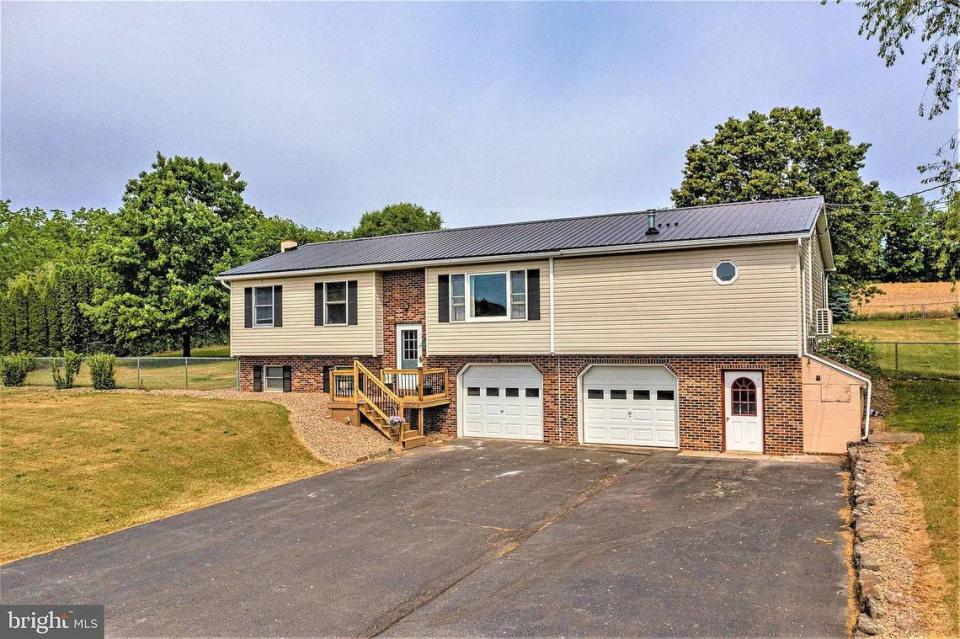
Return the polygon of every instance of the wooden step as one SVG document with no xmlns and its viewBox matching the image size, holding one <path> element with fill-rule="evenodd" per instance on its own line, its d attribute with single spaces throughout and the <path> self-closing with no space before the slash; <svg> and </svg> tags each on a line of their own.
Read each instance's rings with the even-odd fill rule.
<svg viewBox="0 0 960 639">
<path fill-rule="evenodd" d="M 402 447 L 405 449 L 409 449 L 419 447 L 427 444 L 429 440 L 426 436 L 417 435 L 413 437 L 405 437 L 401 442 Z"/>
</svg>

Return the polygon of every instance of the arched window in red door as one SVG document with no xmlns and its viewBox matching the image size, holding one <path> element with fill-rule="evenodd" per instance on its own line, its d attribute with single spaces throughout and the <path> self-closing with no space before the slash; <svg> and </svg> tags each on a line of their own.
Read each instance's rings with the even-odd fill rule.
<svg viewBox="0 0 960 639">
<path fill-rule="evenodd" d="M 733 415 L 742 416 L 757 416 L 757 392 L 756 385 L 752 379 L 745 377 L 739 377 L 731 384 L 731 409 Z"/>
</svg>

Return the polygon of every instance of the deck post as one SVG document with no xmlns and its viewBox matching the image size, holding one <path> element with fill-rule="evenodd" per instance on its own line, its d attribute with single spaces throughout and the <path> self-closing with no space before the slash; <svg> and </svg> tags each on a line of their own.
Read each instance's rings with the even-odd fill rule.
<svg viewBox="0 0 960 639">
<path fill-rule="evenodd" d="M 419 415 L 418 416 L 418 434 L 423 437 L 424 433 L 424 410 L 421 406 L 418 411 Z"/>
<path fill-rule="evenodd" d="M 424 373 L 422 367 L 418 367 L 417 371 L 417 375 L 418 389 L 417 387 L 418 394 L 418 398 L 421 402 L 423 400 L 424 390 Z M 422 409 L 421 414 L 422 416 Z"/>
</svg>

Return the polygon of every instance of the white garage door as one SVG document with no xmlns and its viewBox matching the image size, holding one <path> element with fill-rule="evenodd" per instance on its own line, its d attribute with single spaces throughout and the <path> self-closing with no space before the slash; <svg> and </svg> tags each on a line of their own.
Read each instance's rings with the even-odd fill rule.
<svg viewBox="0 0 960 639">
<path fill-rule="evenodd" d="M 677 392 L 675 376 L 662 366 L 595 366 L 584 375 L 582 380 L 584 428 L 584 443 L 591 443 L 664 447 L 678 447 L 676 398 Z"/>
<path fill-rule="evenodd" d="M 531 366 L 476 365 L 468 368 L 462 377 L 461 398 L 464 408 L 462 412 L 462 434 L 466 436 L 534 440 L 543 441 L 542 378 L 538 371 Z"/>
</svg>

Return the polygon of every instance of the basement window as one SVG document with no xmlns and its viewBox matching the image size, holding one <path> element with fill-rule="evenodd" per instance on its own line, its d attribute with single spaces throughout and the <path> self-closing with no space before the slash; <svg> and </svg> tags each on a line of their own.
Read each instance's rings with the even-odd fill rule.
<svg viewBox="0 0 960 639">
<path fill-rule="evenodd" d="M 265 390 L 269 391 L 282 392 L 283 390 L 283 366 L 265 366 L 264 370 Z"/>
</svg>

